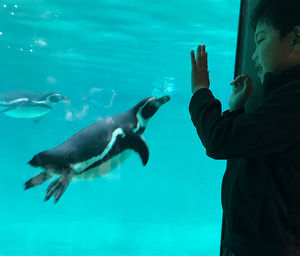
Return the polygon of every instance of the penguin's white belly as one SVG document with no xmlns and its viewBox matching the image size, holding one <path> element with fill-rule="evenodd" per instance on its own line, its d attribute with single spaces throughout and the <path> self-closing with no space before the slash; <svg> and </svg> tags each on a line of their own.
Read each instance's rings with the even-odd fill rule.
<svg viewBox="0 0 300 256">
<path fill-rule="evenodd" d="M 25 106 L 27 107 L 22 107 L 14 109 L 4 112 L 5 115 L 16 118 L 34 118 L 42 116 L 50 112 L 51 110 L 50 108 L 34 106 L 34 107 Z"/>
<path fill-rule="evenodd" d="M 125 150 L 125 151 L 103 163 L 100 165 L 88 170 L 89 171 L 84 172 L 81 174 L 74 176 L 74 180 L 80 179 L 81 180 L 90 180 L 95 178 L 104 176 L 112 170 L 118 166 L 122 163 L 130 156 L 133 151 L 134 150 Z"/>
</svg>

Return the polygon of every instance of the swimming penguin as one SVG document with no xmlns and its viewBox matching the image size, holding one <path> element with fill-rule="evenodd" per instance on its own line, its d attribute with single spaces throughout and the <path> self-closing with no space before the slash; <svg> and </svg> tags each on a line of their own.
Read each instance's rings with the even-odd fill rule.
<svg viewBox="0 0 300 256">
<path fill-rule="evenodd" d="M 36 167 L 42 167 L 44 171 L 33 177 L 25 183 L 25 190 L 41 184 L 55 175 L 61 175 L 58 179 L 52 182 L 48 187 L 45 199 L 47 201 L 53 196 L 57 203 L 72 179 L 90 179 L 103 176 L 122 163 L 133 151 L 137 152 L 142 160 L 143 165 L 147 164 L 149 156 L 148 148 L 141 135 L 144 131 L 150 118 L 154 115 L 161 106 L 170 100 L 170 96 L 165 96 L 158 98 L 154 97 L 150 97 L 143 100 L 131 109 L 123 113 L 108 117 L 88 126 L 72 136 L 61 145 L 37 154 L 29 162 L 30 165 Z"/>
<path fill-rule="evenodd" d="M 11 92 L 4 94 L 0 94 L 0 113 L 3 113 L 8 116 L 16 118 L 39 118 L 45 115 L 51 111 L 53 106 L 57 103 L 61 101 L 68 101 L 68 98 L 58 93 L 45 93 L 41 94 L 29 92 L 25 92 L 15 91 L 16 92 Z"/>
</svg>

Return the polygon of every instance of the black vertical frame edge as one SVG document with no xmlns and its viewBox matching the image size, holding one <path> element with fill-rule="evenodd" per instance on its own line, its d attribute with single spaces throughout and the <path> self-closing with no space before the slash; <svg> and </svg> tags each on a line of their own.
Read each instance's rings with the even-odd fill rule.
<svg viewBox="0 0 300 256">
<path fill-rule="evenodd" d="M 236 78 L 239 74 L 241 71 L 240 64 L 240 57 L 242 46 L 242 29 L 244 26 L 244 22 L 245 22 L 244 18 L 245 12 L 245 1 L 243 0 L 241 0 L 240 5 L 239 21 L 238 26 L 238 30 L 236 48 L 235 64 L 234 71 L 234 78 Z"/>
</svg>

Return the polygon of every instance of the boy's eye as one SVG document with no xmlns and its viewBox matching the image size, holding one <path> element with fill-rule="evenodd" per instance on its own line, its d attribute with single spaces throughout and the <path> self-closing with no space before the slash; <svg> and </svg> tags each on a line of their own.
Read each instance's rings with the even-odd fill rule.
<svg viewBox="0 0 300 256">
<path fill-rule="evenodd" d="M 264 40 L 265 39 L 260 39 L 262 40 L 258 40 L 257 43 L 258 44 Z"/>
</svg>

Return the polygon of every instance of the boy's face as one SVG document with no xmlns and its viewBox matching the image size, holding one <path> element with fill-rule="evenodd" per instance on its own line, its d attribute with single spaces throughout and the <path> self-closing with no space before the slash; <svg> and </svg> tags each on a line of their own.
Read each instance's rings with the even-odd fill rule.
<svg viewBox="0 0 300 256">
<path fill-rule="evenodd" d="M 279 38 L 279 31 L 274 29 L 274 27 L 263 22 L 259 22 L 257 25 L 254 38 L 256 45 L 256 49 L 252 57 L 255 62 L 255 65 L 258 70 L 258 76 L 263 84 L 264 76 L 266 73 L 270 72 L 274 74 L 278 74 L 286 69 L 290 66 L 289 60 L 289 56 L 291 49 L 291 44 L 289 35 L 283 38 L 284 39 Z"/>
</svg>

